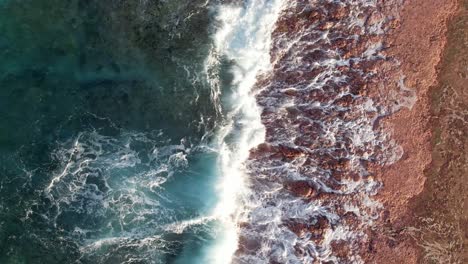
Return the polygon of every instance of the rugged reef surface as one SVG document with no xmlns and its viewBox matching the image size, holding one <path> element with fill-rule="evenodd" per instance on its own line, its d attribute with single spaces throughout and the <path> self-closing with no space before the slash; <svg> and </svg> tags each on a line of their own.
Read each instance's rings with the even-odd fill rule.
<svg viewBox="0 0 468 264">
<path fill-rule="evenodd" d="M 445 93 L 460 94 L 467 91 L 447 89 L 441 96 L 437 78 L 438 68 L 446 42 L 447 22 L 463 4 L 454 0 L 420 1 L 377 1 L 290 0 L 285 3 L 272 35 L 271 61 L 273 69 L 259 77 L 256 93 L 257 102 L 262 108 L 262 121 L 266 128 L 266 138 L 264 143 L 252 150 L 248 165 L 253 193 L 248 199 L 249 212 L 241 226 L 240 248 L 235 261 L 243 263 L 416 263 L 435 260 L 427 250 L 428 245 L 420 236 L 428 218 L 414 208 L 433 201 L 419 196 L 424 190 L 426 180 L 434 168 L 445 167 L 433 159 L 439 153 L 433 142 L 439 132 L 435 120 L 446 113 L 437 108 L 434 96 L 453 102 Z M 460 138 L 451 148 L 457 148 L 466 143 L 466 132 L 460 122 L 466 122 L 465 112 L 459 111 L 441 125 L 443 133 L 450 134 L 457 130 Z M 466 60 L 461 60 L 458 67 L 462 80 L 458 84 L 466 82 Z M 451 258 L 447 263 L 461 263 L 459 258 Z M 441 250 L 451 255 L 454 249 L 449 247 Z M 459 161 L 463 158 L 462 152 L 457 151 Z M 436 172 L 441 181 L 441 169 Z M 450 126 L 461 126 L 454 131 Z"/>
</svg>

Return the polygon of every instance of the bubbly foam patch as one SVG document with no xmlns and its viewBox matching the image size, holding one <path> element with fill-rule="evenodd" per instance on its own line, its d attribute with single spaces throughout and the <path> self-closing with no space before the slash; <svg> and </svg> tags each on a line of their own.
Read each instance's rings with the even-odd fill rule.
<svg viewBox="0 0 468 264">
<path fill-rule="evenodd" d="M 204 240 L 211 236 L 214 219 L 208 215 L 211 201 L 215 197 L 209 197 L 214 191 L 203 187 L 211 181 L 205 178 L 207 172 L 200 171 L 194 160 L 213 159 L 214 151 L 209 147 L 191 145 L 183 139 L 180 144 L 172 144 L 161 132 L 149 133 L 122 132 L 117 136 L 104 136 L 95 131 L 87 131 L 66 142 L 58 143 L 57 149 L 51 154 L 53 159 L 58 165 L 49 182 L 42 192 L 41 198 L 28 211 L 23 221 L 37 221 L 38 216 L 44 224 L 60 231 L 64 240 L 72 242 L 79 247 L 83 259 L 97 262 L 116 261 L 153 261 L 150 263 L 163 263 L 167 255 L 177 254 L 182 242 L 173 237 L 179 235 L 193 234 L 192 244 L 198 239 Z M 203 192 L 196 188 L 204 188 Z"/>
</svg>

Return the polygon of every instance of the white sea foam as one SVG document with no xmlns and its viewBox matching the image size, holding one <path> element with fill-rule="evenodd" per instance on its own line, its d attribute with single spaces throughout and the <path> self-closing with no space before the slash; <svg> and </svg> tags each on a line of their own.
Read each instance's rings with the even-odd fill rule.
<svg viewBox="0 0 468 264">
<path fill-rule="evenodd" d="M 165 231 L 179 233 L 189 226 L 203 224 L 211 219 L 189 220 L 178 222 L 179 216 L 185 219 L 191 215 L 184 211 L 183 204 L 174 200 L 173 195 L 164 189 L 164 184 L 169 181 L 176 171 L 185 170 L 188 162 L 186 156 L 191 154 L 192 150 L 184 145 L 169 145 L 162 134 L 150 137 L 142 133 L 123 132 L 117 137 L 104 136 L 95 131 L 81 132 L 76 138 L 59 144 L 57 149 L 52 154 L 53 159 L 59 163 L 59 167 L 43 193 L 45 197 L 44 201 L 37 201 L 35 207 L 28 211 L 23 221 L 27 221 L 32 213 L 40 212 L 43 220 L 57 228 L 69 229 L 67 238 L 78 241 L 84 258 L 90 257 L 99 262 L 107 259 L 107 254 L 101 254 L 105 247 L 122 248 L 134 248 L 133 255 L 138 258 L 151 260 L 156 263 L 164 253 L 174 246 L 160 238 Z M 72 226 L 64 226 L 64 220 L 71 216 L 75 218 Z"/>
<path fill-rule="evenodd" d="M 219 162 L 221 175 L 218 185 L 220 199 L 212 214 L 222 222 L 223 231 L 220 235 L 220 239 L 210 251 L 210 263 L 230 263 L 231 259 L 238 246 L 238 224 L 244 208 L 242 202 L 242 198 L 249 190 L 246 185 L 248 180 L 246 176 L 245 162 L 248 158 L 250 149 L 264 141 L 264 128 L 260 119 L 260 110 L 256 102 L 253 89 L 257 80 L 258 75 L 266 72 L 271 68 L 269 52 L 271 43 L 270 36 L 281 7 L 281 1 L 249 0 L 243 6 L 227 5 L 218 6 L 218 19 L 222 24 L 214 37 L 215 45 L 212 55 L 222 56 L 236 63 L 232 71 L 234 77 L 233 84 L 234 88 L 230 101 L 234 107 L 227 115 L 227 123 L 219 131 L 218 143 L 220 150 Z M 212 64 L 215 60 L 209 58 L 207 62 Z M 228 138 L 235 138 L 230 142 Z"/>
</svg>

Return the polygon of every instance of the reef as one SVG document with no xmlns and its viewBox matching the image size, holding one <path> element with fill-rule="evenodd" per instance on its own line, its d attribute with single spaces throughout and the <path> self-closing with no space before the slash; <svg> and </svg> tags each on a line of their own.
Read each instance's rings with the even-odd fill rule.
<svg viewBox="0 0 468 264">
<path fill-rule="evenodd" d="M 307 1 L 286 1 L 272 34 L 271 60 L 272 70 L 259 76 L 254 94 L 262 110 L 261 117 L 266 130 L 265 142 L 252 150 L 248 164 L 252 193 L 247 200 L 249 212 L 241 226 L 240 245 L 237 255 L 238 263 L 254 263 L 262 260 L 271 263 L 419 263 L 427 260 L 426 246 L 417 233 L 422 220 L 414 205 L 425 189 L 425 184 L 434 165 L 434 155 L 438 155 L 433 141 L 437 131 L 436 120 L 440 110 L 434 110 L 434 94 L 440 94 L 439 67 L 446 45 L 447 23 L 457 10 L 457 1 L 333 1 L 321 0 Z M 466 132 L 460 127 L 459 145 L 466 141 Z M 466 74 L 460 65 L 460 75 L 466 85 Z M 454 133 L 447 122 L 445 133 Z M 464 116 L 457 114 L 457 119 L 466 120 Z"/>
</svg>

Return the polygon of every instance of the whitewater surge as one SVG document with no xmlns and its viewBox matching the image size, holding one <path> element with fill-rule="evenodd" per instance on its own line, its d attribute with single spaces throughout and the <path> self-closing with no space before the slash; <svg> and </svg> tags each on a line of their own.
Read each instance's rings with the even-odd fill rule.
<svg viewBox="0 0 468 264">
<path fill-rule="evenodd" d="M 254 90 L 258 76 L 271 70 L 270 56 L 271 36 L 273 27 L 281 8 L 281 1 L 251 0 L 241 4 L 231 4 L 218 6 L 217 17 L 221 25 L 214 37 L 215 45 L 207 61 L 208 70 L 218 67 L 219 60 L 232 61 L 231 75 L 233 75 L 231 96 L 227 100 L 231 108 L 226 115 L 226 123 L 219 131 L 218 143 L 220 156 L 219 161 L 221 177 L 218 186 L 220 199 L 214 211 L 213 215 L 222 222 L 223 231 L 220 239 L 210 252 L 211 259 L 209 263 L 231 263 L 234 254 L 238 247 L 238 240 L 239 234 L 238 225 L 246 215 L 246 198 L 252 190 L 249 187 L 245 164 L 249 156 L 250 150 L 264 141 L 265 130 L 260 118 L 261 111 L 256 103 L 255 94 L 259 92 Z M 213 84 L 219 84 L 215 77 Z"/>
</svg>

